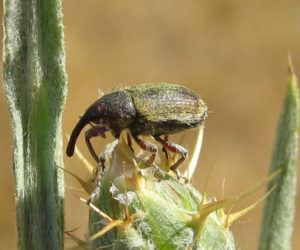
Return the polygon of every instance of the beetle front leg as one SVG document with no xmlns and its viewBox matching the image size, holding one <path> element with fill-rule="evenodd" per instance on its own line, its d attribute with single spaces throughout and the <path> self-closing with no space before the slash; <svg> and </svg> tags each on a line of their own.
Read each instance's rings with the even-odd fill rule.
<svg viewBox="0 0 300 250">
<path fill-rule="evenodd" d="M 178 169 L 178 167 L 188 156 L 188 152 L 185 148 L 178 144 L 161 139 L 159 136 L 154 136 L 155 140 L 162 144 L 164 148 L 165 148 L 174 153 L 176 153 L 180 155 L 182 157 L 169 168 L 176 173 L 178 179 L 183 178 L 187 181 L 187 179 L 181 175 Z"/>
<path fill-rule="evenodd" d="M 105 164 L 108 159 L 112 156 L 112 154 L 116 148 L 118 144 L 119 140 L 117 137 L 114 141 L 106 145 L 99 158 L 99 163 L 94 174 L 94 176 L 93 180 L 99 180 L 105 168 Z"/>
<path fill-rule="evenodd" d="M 151 152 L 153 153 L 149 160 L 148 159 L 149 164 L 153 166 L 160 177 L 163 178 L 165 177 L 165 175 L 161 169 L 159 168 L 155 162 L 155 157 L 156 159 L 158 149 L 156 145 L 155 144 L 148 141 L 144 141 L 138 138 L 137 136 L 133 135 L 132 135 L 134 139 L 141 148 L 146 151 Z"/>
<path fill-rule="evenodd" d="M 100 180 L 98 180 L 97 183 L 96 187 L 91 194 L 88 200 L 86 202 L 88 206 L 91 202 L 92 202 L 99 196 L 100 192 L 100 188 L 101 184 Z"/>
<path fill-rule="evenodd" d="M 99 163 L 99 159 L 90 141 L 92 137 L 95 137 L 100 136 L 104 138 L 105 138 L 105 132 L 108 130 L 105 127 L 101 126 L 91 126 L 85 133 L 85 140 L 89 150 L 92 156 L 96 161 L 98 163 Z"/>
</svg>

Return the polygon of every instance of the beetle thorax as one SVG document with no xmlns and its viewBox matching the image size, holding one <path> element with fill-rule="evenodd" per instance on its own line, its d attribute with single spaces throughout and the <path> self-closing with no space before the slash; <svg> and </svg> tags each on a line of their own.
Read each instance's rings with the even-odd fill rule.
<svg viewBox="0 0 300 250">
<path fill-rule="evenodd" d="M 98 121 L 102 125 L 110 129 L 115 136 L 118 136 L 122 130 L 128 128 L 129 124 L 133 122 L 136 116 L 136 111 L 130 95 L 127 91 L 119 90 L 102 96 L 99 100 L 98 108 L 101 114 Z"/>
</svg>

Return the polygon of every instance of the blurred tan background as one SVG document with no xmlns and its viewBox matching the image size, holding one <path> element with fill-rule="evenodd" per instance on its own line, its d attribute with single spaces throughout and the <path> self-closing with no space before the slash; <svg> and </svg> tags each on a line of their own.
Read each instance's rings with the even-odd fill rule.
<svg viewBox="0 0 300 250">
<path fill-rule="evenodd" d="M 287 78 L 287 54 L 291 53 L 296 71 L 300 76 L 300 1 L 220 1 L 138 0 L 64 0 L 63 5 L 67 59 L 67 70 L 69 78 L 69 92 L 63 122 L 64 134 L 71 132 L 80 115 L 98 96 L 98 88 L 106 92 L 114 87 L 149 82 L 170 82 L 183 84 L 198 93 L 206 102 L 210 110 L 206 123 L 206 129 L 201 159 L 194 181 L 195 185 L 202 191 L 210 166 L 214 166 L 208 192 L 210 196 L 222 197 L 222 183 L 225 178 L 225 197 L 229 197 L 251 186 L 266 177 L 269 167 L 275 132 L 285 93 Z M 11 133 L 5 99 L 1 91 L 0 100 L 1 121 L 0 126 L 1 139 L 0 144 L 2 165 L 0 179 L 1 204 L 0 209 L 0 242 L 5 245 L 5 249 L 16 249 L 16 238 L 13 181 L 11 161 Z M 238 246 L 244 249 L 256 249 L 258 243 L 262 204 L 232 226 Z M 78 196 L 83 196 L 81 192 L 66 190 L 66 231 L 79 227 L 76 233 L 82 239 L 87 228 L 88 208 L 78 200 Z M 74 157 L 65 161 L 65 166 L 85 178 L 89 177 L 79 161 Z M 300 247 L 300 221 L 298 205 L 295 220 L 295 228 L 292 240 L 294 250 Z M 263 195 L 264 189 L 235 206 L 234 210 L 240 209 L 250 204 Z M 191 150 L 194 142 L 195 132 L 189 132 L 183 144 Z M 87 151 L 81 135 L 79 146 L 92 163 L 93 162 Z M 98 152 L 111 138 L 97 140 Z M 68 186 L 79 186 L 67 175 L 66 180 Z M 296 202 L 299 206 L 299 195 Z"/>
</svg>

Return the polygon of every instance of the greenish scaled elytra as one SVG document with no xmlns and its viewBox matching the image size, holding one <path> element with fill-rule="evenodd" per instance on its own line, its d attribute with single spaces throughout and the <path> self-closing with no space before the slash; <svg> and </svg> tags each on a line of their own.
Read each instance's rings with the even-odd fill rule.
<svg viewBox="0 0 300 250">
<path fill-rule="evenodd" d="M 91 105 L 85 112 L 75 127 L 71 135 L 66 152 L 70 158 L 73 154 L 76 141 L 82 129 L 88 124 L 92 125 L 85 133 L 85 138 L 89 151 L 98 164 L 98 174 L 104 170 L 106 161 L 110 158 L 118 143 L 121 132 L 126 128 L 133 138 L 142 149 L 153 153 L 148 162 L 158 170 L 158 166 L 154 163 L 158 150 L 157 145 L 149 141 L 145 141 L 139 138 L 140 135 L 152 136 L 157 141 L 166 149 L 181 156 L 179 160 L 170 167 L 179 176 L 177 168 L 187 157 L 188 153 L 186 149 L 180 145 L 166 140 L 167 136 L 173 134 L 197 127 L 202 126 L 207 115 L 207 107 L 203 100 L 194 92 L 183 86 L 175 84 L 165 83 L 148 83 L 116 89 L 102 96 Z M 116 138 L 114 141 L 106 145 L 99 157 L 96 153 L 90 141 L 92 137 L 100 136 L 104 138 L 107 131 L 111 131 L 112 135 Z"/>
</svg>

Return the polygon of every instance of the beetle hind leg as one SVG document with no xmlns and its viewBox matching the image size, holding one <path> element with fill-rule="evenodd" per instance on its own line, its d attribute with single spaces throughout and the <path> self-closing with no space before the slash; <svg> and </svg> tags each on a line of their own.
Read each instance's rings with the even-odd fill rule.
<svg viewBox="0 0 300 250">
<path fill-rule="evenodd" d="M 183 178 L 187 183 L 187 179 L 181 175 L 178 169 L 178 167 L 188 156 L 188 151 L 182 146 L 178 144 L 172 142 L 168 142 L 167 140 L 162 139 L 158 136 L 154 136 L 155 140 L 162 144 L 163 148 L 168 149 L 168 150 L 181 156 L 182 157 L 169 168 L 173 171 L 174 171 L 178 179 Z"/>
<path fill-rule="evenodd" d="M 129 132 L 127 132 L 127 143 L 130 148 L 134 154 L 134 148 L 133 150 L 132 143 L 131 136 Z"/>
<path fill-rule="evenodd" d="M 169 159 L 169 157 L 165 146 L 163 146 L 162 151 L 164 152 L 166 159 Z M 168 141 L 168 135 L 165 135 L 164 137 L 164 141 Z"/>
<path fill-rule="evenodd" d="M 132 135 L 137 144 L 144 150 L 149 152 L 153 153 L 148 161 L 150 165 L 152 165 L 155 169 L 157 174 L 158 174 L 160 178 L 164 178 L 165 176 L 164 172 L 163 172 L 155 162 L 155 157 L 156 159 L 158 149 L 156 145 L 155 144 L 148 141 L 144 141 L 140 139 L 135 135 Z"/>
</svg>

